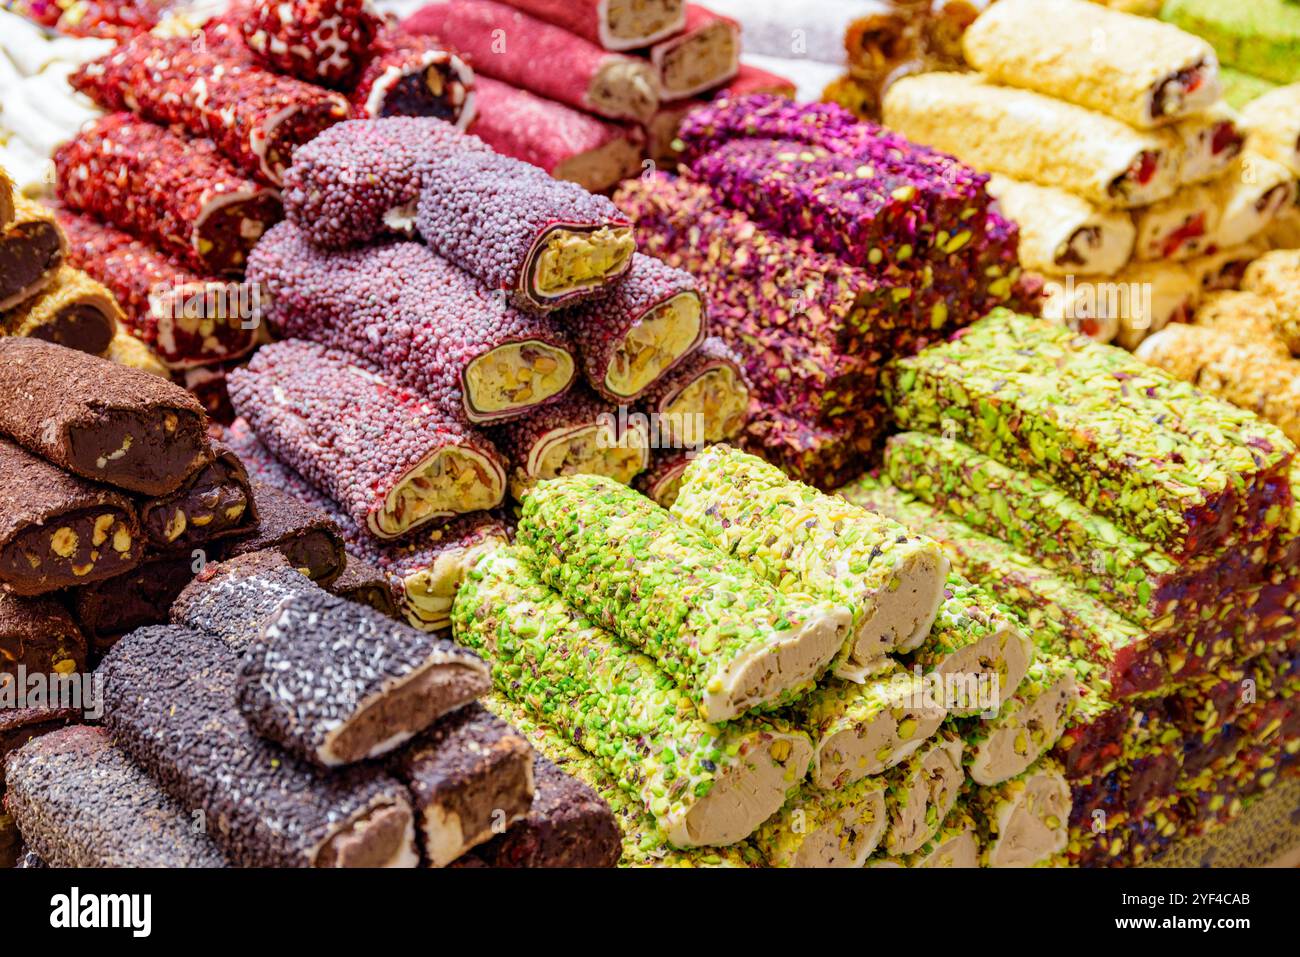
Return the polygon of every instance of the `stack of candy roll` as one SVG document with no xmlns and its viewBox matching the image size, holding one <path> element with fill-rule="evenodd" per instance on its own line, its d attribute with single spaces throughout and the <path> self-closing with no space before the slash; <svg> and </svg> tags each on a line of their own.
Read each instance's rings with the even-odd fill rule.
<svg viewBox="0 0 1300 957">
<path fill-rule="evenodd" d="M 11 186 L 6 193 L 12 202 L 12 216 L 0 230 L 0 311 L 11 310 L 51 285 L 65 261 L 68 248 L 67 241 L 53 214 L 40 204 L 13 191 Z"/>
<path fill-rule="evenodd" d="M 85 273 L 69 265 L 63 265 L 49 287 L 6 312 L 0 314 L 0 335 L 25 336 L 41 339 L 95 355 L 104 355 L 118 332 L 118 323 L 124 321 L 124 316 L 113 294 Z"/>
</svg>

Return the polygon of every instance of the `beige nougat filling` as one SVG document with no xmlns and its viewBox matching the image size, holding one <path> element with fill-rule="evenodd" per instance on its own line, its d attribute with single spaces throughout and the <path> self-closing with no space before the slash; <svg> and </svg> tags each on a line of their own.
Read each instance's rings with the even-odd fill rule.
<svg viewBox="0 0 1300 957">
<path fill-rule="evenodd" d="M 630 227 L 606 227 L 592 231 L 580 231 L 558 228 L 549 233 L 534 261 L 532 269 L 532 285 L 540 296 L 557 297 L 573 290 L 597 285 L 626 266 L 635 250 L 635 241 Z"/>
<path fill-rule="evenodd" d="M 616 38 L 630 40 L 656 35 L 680 15 L 683 0 L 609 0 L 607 7 L 607 21 L 610 34 Z"/>
<path fill-rule="evenodd" d="M 567 351 L 535 340 L 531 340 L 502 346 L 470 362 L 464 371 L 470 407 L 475 412 L 487 414 L 528 407 L 542 402 L 563 390 L 574 377 L 574 360 Z"/>
<path fill-rule="evenodd" d="M 643 318 L 633 325 L 615 351 L 606 374 L 605 384 L 613 392 L 620 395 L 633 396 L 644 390 L 698 341 L 702 320 L 700 299 L 695 293 L 682 293 L 652 309 Z"/>
</svg>

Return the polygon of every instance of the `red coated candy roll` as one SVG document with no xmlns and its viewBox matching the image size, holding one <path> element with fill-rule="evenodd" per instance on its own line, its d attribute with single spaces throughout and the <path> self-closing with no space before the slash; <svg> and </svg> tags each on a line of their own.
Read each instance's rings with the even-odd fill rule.
<svg viewBox="0 0 1300 957">
<path fill-rule="evenodd" d="M 683 0 L 505 0 L 510 6 L 565 29 L 609 50 L 632 50 L 644 47 L 681 30 L 685 23 L 685 5 Z"/>
<path fill-rule="evenodd" d="M 661 447 L 694 448 L 732 438 L 744 427 L 751 399 L 751 388 L 738 357 L 720 338 L 710 337 L 696 350 L 652 385 L 640 399 L 638 407 L 654 416 Z"/>
<path fill-rule="evenodd" d="M 302 340 L 286 340 L 261 348 L 246 367 L 229 373 L 228 388 L 236 412 L 245 418 L 272 453 L 338 502 L 351 517 L 380 539 L 395 539 L 429 522 L 498 505 L 504 498 L 505 471 L 493 444 L 425 400 L 385 380 L 348 354 Z"/>
<path fill-rule="evenodd" d="M 189 140 L 128 113 L 113 113 L 92 123 L 55 153 L 59 198 L 68 205 L 92 213 L 165 251 L 202 274 L 241 274 L 248 253 L 266 229 L 281 218 L 281 204 L 275 192 L 239 174 L 208 140 Z"/>
<path fill-rule="evenodd" d="M 413 35 L 391 26 L 379 34 L 350 98 L 355 116 L 375 118 L 399 116 L 430 117 L 443 120 L 463 130 L 473 121 L 476 112 L 473 71 L 438 38 Z"/>
<path fill-rule="evenodd" d="M 369 0 L 255 0 L 242 18 L 241 31 L 248 48 L 270 69 L 305 81 L 344 90 L 356 81 L 382 23 Z"/>
<path fill-rule="evenodd" d="M 687 4 L 686 26 L 681 33 L 663 40 L 650 47 L 649 56 L 656 70 L 659 93 L 665 101 L 692 96 L 718 86 L 735 77 L 739 69 L 740 27 L 735 21 L 693 4 Z"/>
<path fill-rule="evenodd" d="M 70 77 L 70 84 L 107 110 L 131 109 L 150 120 L 182 130 L 196 137 L 209 137 L 240 170 L 278 185 L 295 149 L 349 114 L 348 102 L 338 94 L 257 68 L 248 62 L 195 48 L 189 39 L 143 35 L 123 44 L 106 56 L 86 64 Z"/>
<path fill-rule="evenodd" d="M 153 349 L 170 370 L 185 369 L 238 358 L 250 352 L 255 344 L 260 306 L 248 284 L 229 283 L 206 277 L 180 266 L 148 245 L 115 228 L 85 215 L 61 209 L 57 217 L 69 241 L 69 261 L 111 291 L 122 309 L 129 332 Z"/>
</svg>

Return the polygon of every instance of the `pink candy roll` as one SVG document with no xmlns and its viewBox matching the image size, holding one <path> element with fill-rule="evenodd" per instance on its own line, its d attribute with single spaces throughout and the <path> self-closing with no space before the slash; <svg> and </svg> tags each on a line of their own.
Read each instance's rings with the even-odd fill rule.
<svg viewBox="0 0 1300 957">
<path fill-rule="evenodd" d="M 270 69 L 307 81 L 346 90 L 357 78 L 383 22 L 368 0 L 254 0 L 242 18 L 241 31 L 248 48 Z"/>
<path fill-rule="evenodd" d="M 640 49 L 683 29 L 686 15 L 684 0 L 505 0 L 511 6 L 560 27 L 608 50 L 619 51 Z"/>
<path fill-rule="evenodd" d="M 749 64 L 741 63 L 735 76 L 725 85 L 718 90 L 716 94 L 738 97 L 754 94 L 768 94 L 790 98 L 794 98 L 797 91 L 796 84 L 788 78 Z"/>
<path fill-rule="evenodd" d="M 690 3 L 687 7 L 686 25 L 681 33 L 654 44 L 649 51 L 650 59 L 656 70 L 660 98 L 667 100 L 689 97 L 721 85 L 736 76 L 739 70 L 740 30 L 737 22 Z"/>
<path fill-rule="evenodd" d="M 571 181 L 593 192 L 606 191 L 624 179 L 635 175 L 640 169 L 643 136 L 638 128 L 608 122 L 485 76 L 476 78 L 478 114 L 471 131 L 496 151 L 538 166 L 556 178 Z"/>
<path fill-rule="evenodd" d="M 661 440 L 659 444 L 679 448 L 696 448 L 735 437 L 745 425 L 751 401 L 751 387 L 739 358 L 720 338 L 710 337 L 697 349 L 651 386 L 639 399 L 638 408 L 649 415 Z"/>
<path fill-rule="evenodd" d="M 478 72 L 580 110 L 613 119 L 647 120 L 658 106 L 655 69 L 642 59 L 609 52 L 577 35 L 492 0 L 447 0 L 426 5 L 403 24 L 411 32 L 436 36 L 465 54 Z"/>
<path fill-rule="evenodd" d="M 350 95 L 354 116 L 372 118 L 402 116 L 429 117 L 443 120 L 463 130 L 473 121 L 475 114 L 474 72 L 435 37 L 412 35 L 395 27 L 388 27 L 378 36 L 356 86 Z"/>
</svg>

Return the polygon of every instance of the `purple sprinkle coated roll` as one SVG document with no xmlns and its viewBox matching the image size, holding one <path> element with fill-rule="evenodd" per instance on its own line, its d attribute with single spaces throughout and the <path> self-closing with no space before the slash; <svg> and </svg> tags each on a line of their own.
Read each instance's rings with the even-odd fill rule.
<svg viewBox="0 0 1300 957">
<path fill-rule="evenodd" d="M 396 538 L 429 521 L 496 506 L 503 500 L 505 473 L 499 455 L 488 441 L 425 400 L 388 382 L 347 354 L 311 342 L 288 340 L 263 347 L 246 367 L 232 372 L 228 382 L 234 407 L 275 454 L 340 503 L 352 518 L 378 538 Z"/>
<path fill-rule="evenodd" d="M 376 366 L 388 380 L 420 392 L 446 413 L 477 423 L 515 418 L 535 406 L 556 400 L 575 381 L 576 367 L 568 334 L 548 317 L 521 312 L 495 296 L 473 277 L 418 243 L 397 242 L 350 251 L 330 252 L 314 248 L 301 228 L 286 222 L 273 228 L 250 257 L 248 279 L 269 293 L 268 321 L 277 335 L 305 339 L 349 352 Z"/>
<path fill-rule="evenodd" d="M 706 336 L 706 321 L 702 302 L 692 275 L 654 258 L 637 253 L 627 278 L 613 287 L 606 297 L 583 304 L 564 317 L 581 349 L 582 366 L 588 385 L 604 398 L 615 403 L 634 400 L 693 351 Z"/>
<path fill-rule="evenodd" d="M 538 168 L 518 160 L 447 141 L 431 159 L 417 211 L 417 228 L 427 243 L 440 254 L 481 279 L 489 288 L 506 290 L 516 306 L 534 311 L 547 311 L 599 296 L 608 284 L 629 271 L 635 244 L 627 218 L 606 198 L 586 192 L 577 184 L 555 180 Z"/>
<path fill-rule="evenodd" d="M 706 443 L 718 442 L 736 436 L 745 425 L 751 398 L 751 384 L 746 378 L 740 358 L 719 337 L 710 337 L 694 352 L 656 383 L 641 397 L 637 407 L 653 416 L 658 428 L 657 448 L 663 446 L 665 438 L 671 446 L 697 448 Z M 702 414 L 703 420 L 688 418 Z"/>
</svg>

